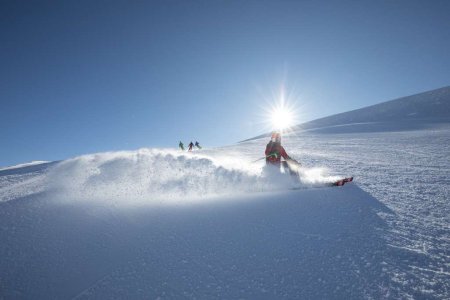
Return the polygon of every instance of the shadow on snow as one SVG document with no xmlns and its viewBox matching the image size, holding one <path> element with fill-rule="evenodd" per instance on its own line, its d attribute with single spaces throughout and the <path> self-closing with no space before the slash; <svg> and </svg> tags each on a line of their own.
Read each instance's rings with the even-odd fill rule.
<svg viewBox="0 0 450 300">
<path fill-rule="evenodd" d="M 0 294 L 6 298 L 155 298 L 159 296 L 167 298 L 193 297 L 202 298 L 286 298 L 359 299 L 363 297 L 387 297 L 389 280 L 383 271 L 387 246 L 383 237 L 387 228 L 378 213 L 392 213 L 388 208 L 353 184 L 341 188 L 328 188 L 253 195 L 248 197 L 186 206 L 141 207 L 127 210 L 93 204 L 79 203 L 56 205 L 43 194 L 0 204 Z"/>
</svg>

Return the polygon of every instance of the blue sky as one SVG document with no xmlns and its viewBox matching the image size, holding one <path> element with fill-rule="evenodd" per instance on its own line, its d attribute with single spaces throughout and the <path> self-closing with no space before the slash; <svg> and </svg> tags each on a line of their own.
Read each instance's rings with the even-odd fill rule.
<svg viewBox="0 0 450 300">
<path fill-rule="evenodd" d="M 0 141 L 0 166 L 35 160 L 56 160 L 93 152 L 151 147 L 176 147 L 179 140 L 186 142 L 197 140 L 205 146 L 226 145 L 266 132 L 264 109 L 274 101 L 281 86 L 293 95 L 291 99 L 299 109 L 299 121 L 305 121 L 449 85 L 450 81 L 450 1 L 142 1 L 91 1 L 1 1 L 0 6 Z"/>
</svg>

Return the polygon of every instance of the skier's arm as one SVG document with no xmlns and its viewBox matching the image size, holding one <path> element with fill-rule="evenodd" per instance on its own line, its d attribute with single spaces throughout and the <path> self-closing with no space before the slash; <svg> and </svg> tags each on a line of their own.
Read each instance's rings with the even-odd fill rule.
<svg viewBox="0 0 450 300">
<path fill-rule="evenodd" d="M 301 165 L 298 161 L 292 158 L 288 155 L 283 147 L 281 147 L 281 155 L 285 160 L 289 160 L 299 165 Z"/>
</svg>

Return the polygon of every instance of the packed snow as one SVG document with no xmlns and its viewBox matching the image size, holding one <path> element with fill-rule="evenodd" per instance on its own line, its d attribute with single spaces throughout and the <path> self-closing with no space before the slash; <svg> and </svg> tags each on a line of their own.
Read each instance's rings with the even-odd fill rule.
<svg viewBox="0 0 450 300">
<path fill-rule="evenodd" d="M 410 130 L 358 130 L 358 125 L 368 129 L 371 123 L 352 124 L 354 131 L 337 132 L 331 123 L 324 130 L 299 131 L 283 138 L 283 144 L 290 155 L 301 162 L 300 175 L 296 180 L 285 174 L 274 176 L 264 171 L 264 149 L 268 139 L 262 138 L 224 147 L 186 152 L 169 149 L 156 149 L 90 154 L 58 162 L 45 162 L 0 170 L 0 299 L 176 299 L 181 298 L 226 299 L 244 298 L 249 299 L 450 299 L 450 123 L 440 122 L 427 122 L 427 126 Z M 342 187 L 331 187 L 331 181 L 352 175 L 356 179 Z"/>
</svg>

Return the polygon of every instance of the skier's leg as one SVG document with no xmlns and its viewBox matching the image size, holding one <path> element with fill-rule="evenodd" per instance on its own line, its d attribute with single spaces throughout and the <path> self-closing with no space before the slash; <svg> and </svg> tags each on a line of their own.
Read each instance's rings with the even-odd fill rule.
<svg viewBox="0 0 450 300">
<path fill-rule="evenodd" d="M 288 162 L 287 161 L 283 161 L 283 166 L 285 170 L 285 172 L 289 172 L 290 175 L 294 177 L 298 177 L 299 175 L 299 174 L 296 168 Z"/>
<path fill-rule="evenodd" d="M 298 173 L 293 169 L 287 161 L 283 161 L 282 160 L 281 165 L 283 169 L 285 174 L 288 174 L 293 177 L 298 177 Z"/>
</svg>

